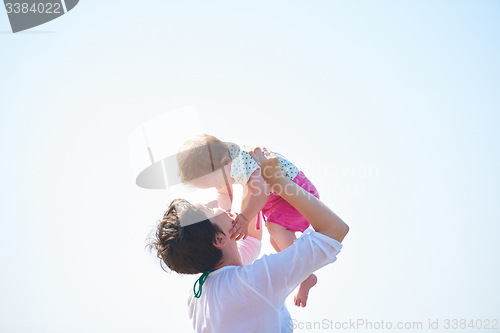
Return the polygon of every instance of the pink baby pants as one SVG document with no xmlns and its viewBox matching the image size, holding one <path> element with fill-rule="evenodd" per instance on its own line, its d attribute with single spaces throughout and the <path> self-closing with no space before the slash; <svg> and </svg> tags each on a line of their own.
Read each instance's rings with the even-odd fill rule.
<svg viewBox="0 0 500 333">
<path fill-rule="evenodd" d="M 262 218 L 267 224 L 267 221 L 281 225 L 295 232 L 297 231 L 304 232 L 309 227 L 309 223 L 294 207 L 281 197 L 275 193 L 271 193 L 265 206 L 257 216 L 256 227 L 258 231 L 260 228 L 261 213 L 262 214 Z M 298 175 L 292 181 L 319 199 L 319 194 L 316 188 L 308 178 L 307 178 L 301 170 Z"/>
</svg>

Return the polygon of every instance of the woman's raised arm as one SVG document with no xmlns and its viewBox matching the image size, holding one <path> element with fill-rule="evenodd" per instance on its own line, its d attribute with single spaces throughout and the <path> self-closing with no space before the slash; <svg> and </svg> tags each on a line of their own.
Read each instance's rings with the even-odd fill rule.
<svg viewBox="0 0 500 333">
<path fill-rule="evenodd" d="M 315 231 L 341 242 L 349 231 L 349 227 L 329 208 L 323 203 L 315 197 L 290 180 L 282 174 L 278 159 L 275 154 L 263 147 L 257 147 L 250 154 L 260 166 L 262 176 L 270 188 L 277 194 L 287 201 L 303 215 L 313 227 Z"/>
</svg>

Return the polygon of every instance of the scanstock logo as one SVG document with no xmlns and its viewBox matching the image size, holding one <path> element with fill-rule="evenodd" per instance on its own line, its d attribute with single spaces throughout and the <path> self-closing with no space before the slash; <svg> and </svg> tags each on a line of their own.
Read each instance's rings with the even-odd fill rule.
<svg viewBox="0 0 500 333">
<path fill-rule="evenodd" d="M 55 19 L 63 15 L 71 10 L 78 4 L 79 0 L 48 0 L 44 1 L 38 0 L 4 0 L 5 7 L 11 26 L 13 33 L 29 29 L 40 25 Z"/>
</svg>

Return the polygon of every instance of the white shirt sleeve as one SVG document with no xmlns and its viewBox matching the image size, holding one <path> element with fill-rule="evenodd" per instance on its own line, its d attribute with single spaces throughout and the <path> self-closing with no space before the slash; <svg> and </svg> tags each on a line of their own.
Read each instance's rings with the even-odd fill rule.
<svg viewBox="0 0 500 333">
<path fill-rule="evenodd" d="M 242 260 L 243 265 L 249 265 L 253 263 L 255 259 L 259 256 L 261 249 L 261 241 L 249 235 L 245 240 L 241 240 L 237 242 L 237 246 Z"/>
<path fill-rule="evenodd" d="M 249 281 L 251 287 L 258 291 L 261 295 L 273 304 L 277 310 L 282 306 L 287 296 L 313 272 L 330 263 L 336 262 L 336 257 L 343 246 L 336 240 L 315 231 L 309 229 L 288 248 L 278 253 L 264 256 L 256 261 L 250 266 L 244 266 L 253 271 L 248 274 L 260 277 Z"/>
</svg>

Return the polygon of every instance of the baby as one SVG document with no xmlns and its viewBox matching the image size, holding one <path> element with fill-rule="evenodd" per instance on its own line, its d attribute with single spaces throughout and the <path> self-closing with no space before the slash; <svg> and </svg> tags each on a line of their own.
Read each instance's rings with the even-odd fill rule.
<svg viewBox="0 0 500 333">
<path fill-rule="evenodd" d="M 261 214 L 269 231 L 271 243 L 278 253 L 294 243 L 296 231 L 304 232 L 310 224 L 297 210 L 281 197 L 270 191 L 260 173 L 260 167 L 249 154 L 251 148 L 231 143 L 225 143 L 210 135 L 202 134 L 191 138 L 184 143 L 177 156 L 180 177 L 183 183 L 202 189 L 216 188 L 219 194 L 221 208 L 229 210 L 230 205 L 222 199 L 228 196 L 232 199 L 231 185 L 236 183 L 245 186 L 248 191 L 248 195 L 245 199 L 246 204 L 235 220 L 231 238 L 237 240 L 247 237 L 249 222 L 257 216 L 256 228 L 260 229 Z M 275 153 L 279 159 L 282 173 L 295 183 L 318 198 L 319 195 L 315 187 L 300 170 L 283 156 Z M 317 277 L 312 273 L 300 286 L 298 291 L 294 298 L 295 305 L 305 307 L 309 291 L 317 282 Z"/>
</svg>

